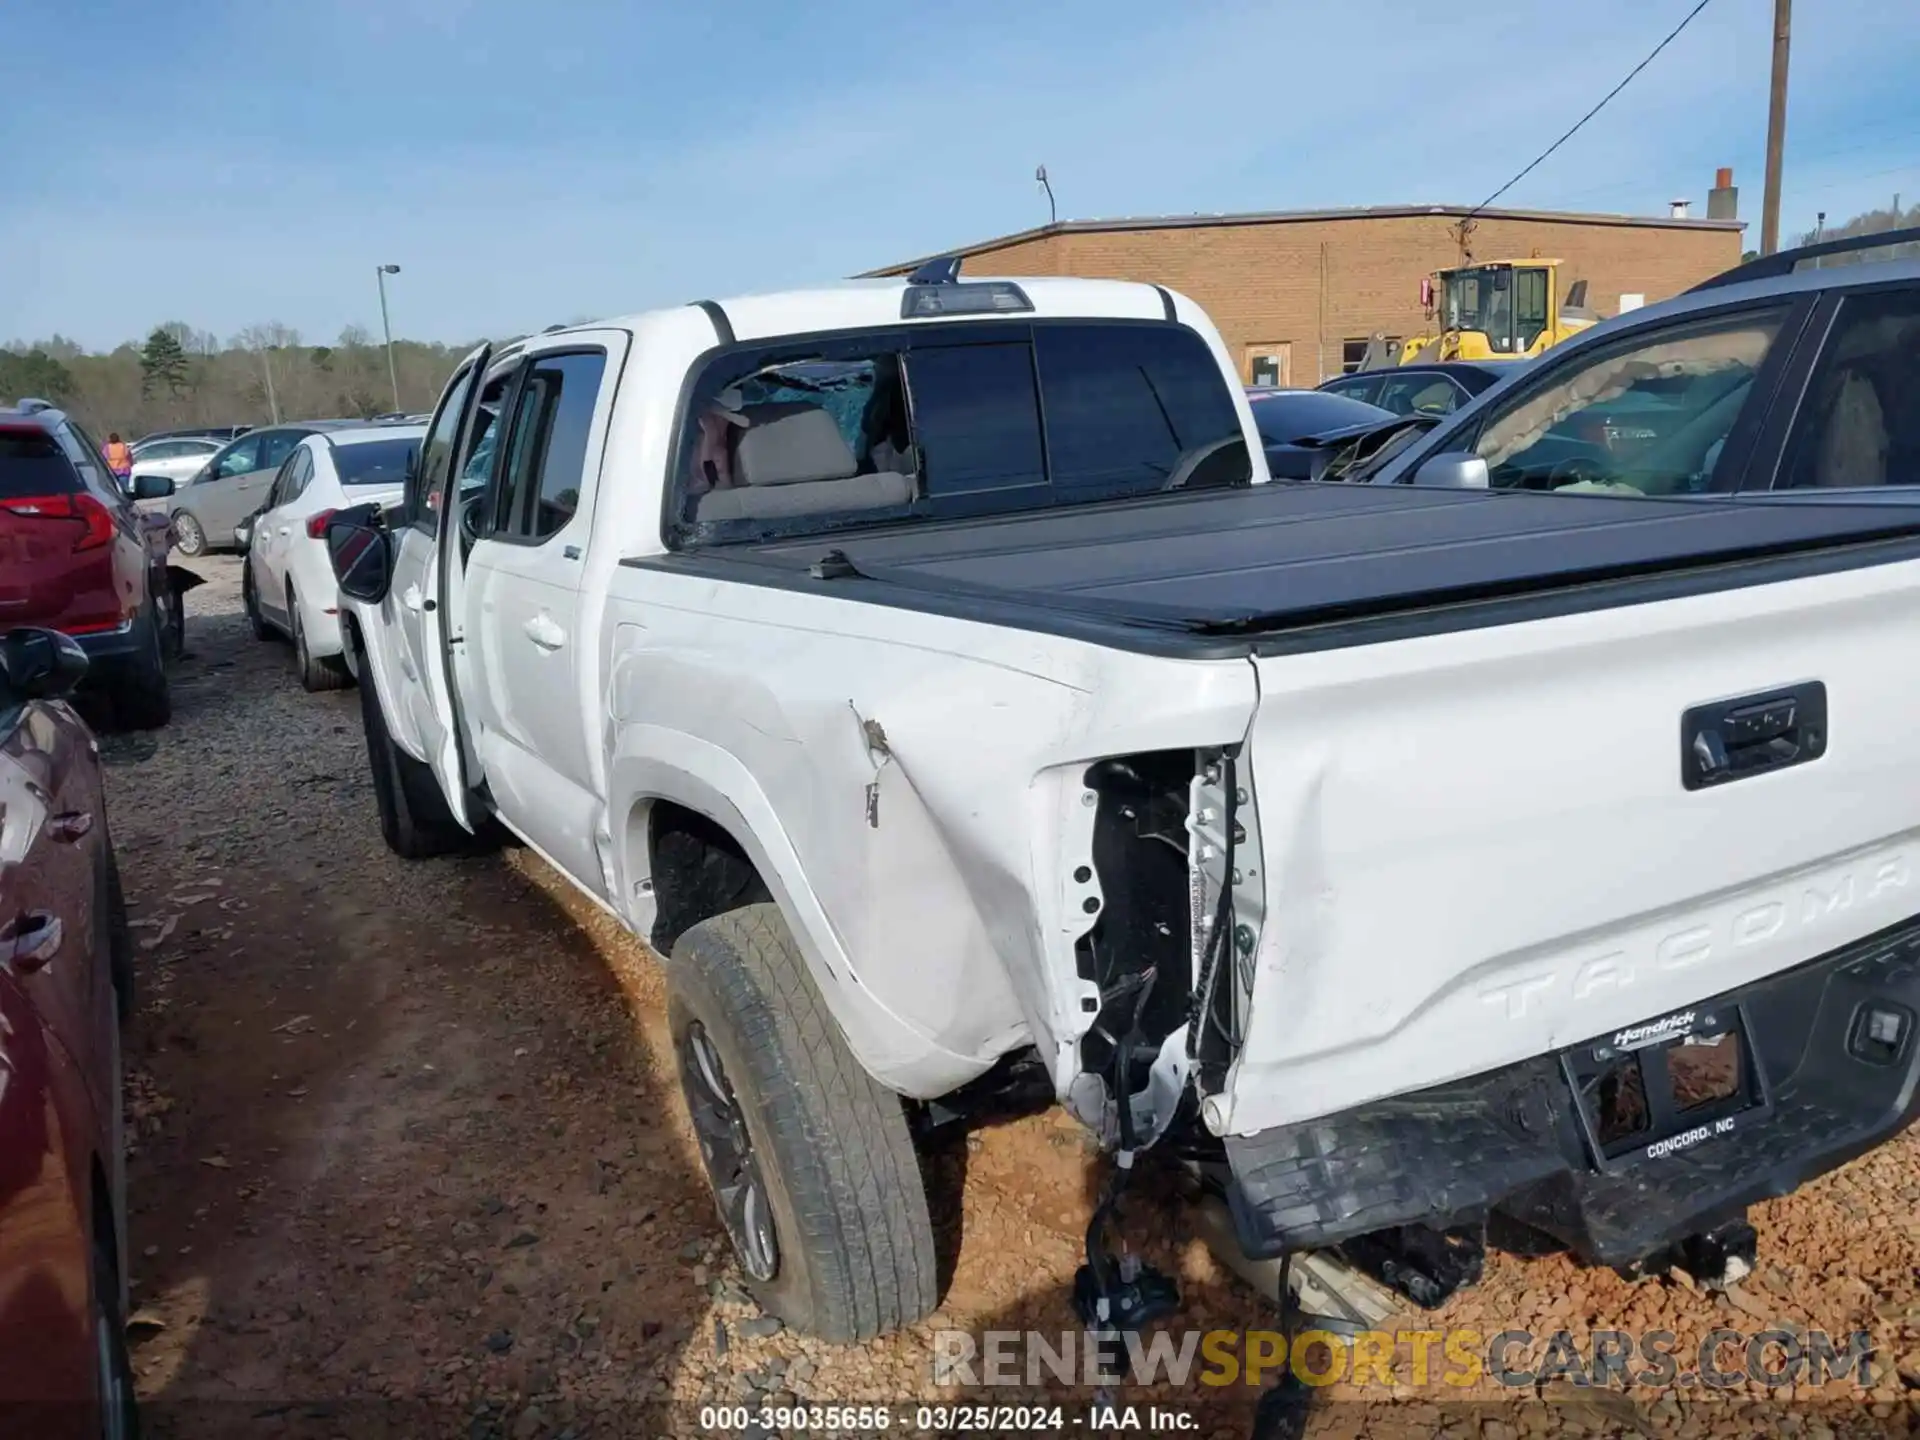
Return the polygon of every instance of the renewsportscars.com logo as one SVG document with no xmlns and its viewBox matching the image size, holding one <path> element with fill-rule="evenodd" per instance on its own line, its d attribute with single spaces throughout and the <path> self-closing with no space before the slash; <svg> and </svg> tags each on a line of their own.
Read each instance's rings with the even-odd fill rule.
<svg viewBox="0 0 1920 1440">
<path fill-rule="evenodd" d="M 1643 1024 L 1622 1029 L 1613 1035 L 1611 1045 L 1619 1050 L 1639 1049 L 1692 1029 L 1697 1017 L 1695 1012 L 1690 1009 Z"/>
</svg>

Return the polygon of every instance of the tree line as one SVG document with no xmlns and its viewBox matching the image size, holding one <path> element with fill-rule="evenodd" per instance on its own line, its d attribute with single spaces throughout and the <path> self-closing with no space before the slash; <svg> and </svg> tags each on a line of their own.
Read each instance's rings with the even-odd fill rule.
<svg viewBox="0 0 1920 1440">
<path fill-rule="evenodd" d="M 1893 230 L 1920 227 L 1920 205 L 1902 207 L 1897 195 L 1889 207 L 1871 210 L 1838 225 L 1806 232 L 1800 238 L 1798 243 L 1803 245 L 1867 234 L 1875 234 Z M 1875 257 L 1869 252 L 1864 256 L 1840 255 L 1827 260 L 1826 264 L 1862 263 Z"/>
<path fill-rule="evenodd" d="M 429 409 L 460 359 L 473 347 L 395 340 L 390 380 L 386 348 L 359 326 L 348 326 L 331 345 L 306 344 L 298 331 L 274 322 L 252 326 L 225 341 L 182 322 L 159 325 L 140 344 L 124 343 L 108 353 L 89 352 L 66 337 L 13 342 L 0 349 L 0 406 L 24 397 L 42 398 L 72 412 L 97 435 L 116 432 L 130 439 L 153 430 L 198 425 L 256 425 L 294 419 L 366 417 L 398 409 L 411 412 Z"/>
<path fill-rule="evenodd" d="M 473 347 L 395 340 L 391 379 L 385 347 L 360 326 L 347 326 L 332 345 L 307 345 L 298 331 L 276 322 L 254 325 L 225 341 L 178 321 L 155 327 L 141 344 L 125 343 L 106 353 L 88 352 L 65 336 L 0 346 L 0 406 L 31 395 L 70 409 L 97 434 L 116 432 L 131 438 L 152 430 L 193 425 L 256 425 L 290 419 L 366 417 L 394 410 L 427 411 L 460 359 Z M 1901 207 L 1897 198 L 1890 207 L 1868 211 L 1838 225 L 1802 235 L 1797 243 L 1920 226 L 1920 206 Z"/>
</svg>

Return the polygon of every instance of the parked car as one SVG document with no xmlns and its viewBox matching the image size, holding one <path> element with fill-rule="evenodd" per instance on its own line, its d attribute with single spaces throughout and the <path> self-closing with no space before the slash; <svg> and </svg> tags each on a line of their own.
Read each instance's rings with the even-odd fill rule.
<svg viewBox="0 0 1920 1440">
<path fill-rule="evenodd" d="M 1345 396 L 1324 394 L 1317 390 L 1254 386 L 1247 392 L 1256 429 L 1260 435 L 1270 475 L 1273 479 L 1319 480 L 1329 460 L 1338 453 L 1341 443 L 1361 437 L 1395 421 L 1393 412 Z"/>
<path fill-rule="evenodd" d="M 223 444 L 246 433 L 254 427 L 247 425 L 187 427 L 158 430 L 146 433 L 132 444 L 135 449 L 162 439 L 186 437 L 211 439 Z"/>
<path fill-rule="evenodd" d="M 140 442 L 132 448 L 132 476 L 159 475 L 172 480 L 177 487 L 189 481 L 222 446 L 223 442 L 209 437 L 166 437 Z M 140 502 L 145 509 L 159 502 Z"/>
<path fill-rule="evenodd" d="M 63 700 L 89 668 L 86 654 L 73 639 L 46 629 L 19 627 L 0 633 L 0 901 L 0 1406 L 9 1434 L 93 1440 L 136 1433 L 134 1387 L 125 1344 L 126 1262 L 119 1025 L 133 998 L 132 950 L 104 807 L 101 768 L 90 731 Z"/>
<path fill-rule="evenodd" d="M 299 441 L 311 434 L 357 425 L 358 421 L 324 420 L 270 426 L 252 430 L 218 450 L 175 496 L 169 511 L 180 553 L 195 557 L 210 550 L 233 547 L 237 523 L 260 507 L 275 474 Z"/>
<path fill-rule="evenodd" d="M 134 501 L 166 497 L 174 482 L 158 476 L 140 477 L 125 491 L 108 470 L 93 439 L 65 413 L 48 407 L 30 411 L 0 410 L 0 626 L 41 624 L 71 634 L 90 657 L 89 684 L 109 693 L 120 722 L 139 728 L 160 727 L 172 714 L 166 652 L 177 647 L 184 611 L 180 588 L 168 565 L 166 532 L 152 533 Z"/>
<path fill-rule="evenodd" d="M 1680 497 L 1762 494 L 1795 502 L 1909 502 L 1920 488 L 1920 230 L 1851 237 L 1785 252 L 1744 265 L 1674 298 L 1613 319 L 1549 351 L 1517 379 L 1347 478 L 1399 483 Z"/>
<path fill-rule="evenodd" d="M 1261 438 L 1216 330 L 1193 302 L 1157 287 L 1056 279 L 964 282 L 947 260 L 900 281 L 696 304 L 537 336 L 467 357 L 442 396 L 397 520 L 357 506 L 327 523 L 383 834 L 402 856 L 476 846 L 496 827 L 517 834 L 663 955 L 679 1074 L 721 1218 L 761 1305 L 794 1327 L 849 1341 L 917 1319 L 936 1299 L 933 1235 L 901 1097 L 964 1113 L 1009 1065 L 1027 1064 L 1122 1163 L 1151 1148 L 1227 1203 L 1242 1250 L 1261 1258 L 1337 1246 L 1423 1306 L 1477 1275 L 1487 1216 L 1596 1265 L 1684 1266 L 1697 1283 L 1729 1284 L 1755 1256 L 1745 1211 L 1889 1139 L 1920 1113 L 1920 854 L 1916 848 L 1920 516 L 1845 506 L 1655 506 L 1636 500 L 1268 482 Z M 1097 1223 L 1076 1298 L 1089 1323 L 1129 1326 L 1166 1287 L 1122 1284 Z"/>
<path fill-rule="evenodd" d="M 1320 384 L 1319 390 L 1377 405 L 1396 414 L 1447 415 L 1504 379 L 1523 370 L 1531 361 L 1513 360 L 1455 361 L 1410 364 L 1339 376 Z"/>
<path fill-rule="evenodd" d="M 308 435 L 296 445 L 273 480 L 263 509 L 245 523 L 246 545 L 242 576 L 243 601 L 256 637 L 266 639 L 277 633 L 292 640 L 297 671 L 305 689 L 315 691 L 341 688 L 352 680 L 341 656 L 337 587 L 324 541 L 327 522 L 338 510 L 369 503 L 388 505 L 402 498 L 407 471 L 426 433 L 423 426 L 383 425 Z"/>
</svg>

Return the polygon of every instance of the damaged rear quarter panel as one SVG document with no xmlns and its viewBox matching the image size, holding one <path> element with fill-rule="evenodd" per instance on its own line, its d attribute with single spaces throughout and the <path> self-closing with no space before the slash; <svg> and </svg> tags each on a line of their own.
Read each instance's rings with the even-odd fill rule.
<svg viewBox="0 0 1920 1440">
<path fill-rule="evenodd" d="M 882 1081 L 915 1096 L 943 1094 L 1022 1043 L 1035 1042 L 1065 1086 L 1074 1042 L 1087 1026 L 1073 943 L 1095 920 L 1083 907 L 1098 885 L 1075 886 L 1071 871 L 1091 861 L 1092 810 L 1082 802 L 1084 766 L 1103 755 L 1238 740 L 1251 719 L 1255 694 L 1252 668 L 1243 661 L 1188 661 L 1124 654 L 1075 641 L 843 599 L 627 569 L 615 579 L 608 625 L 611 833 L 627 837 L 623 876 L 645 875 L 644 826 L 632 822 L 654 798 L 673 800 L 749 831 L 737 834 L 771 885 L 855 1054 Z"/>
</svg>

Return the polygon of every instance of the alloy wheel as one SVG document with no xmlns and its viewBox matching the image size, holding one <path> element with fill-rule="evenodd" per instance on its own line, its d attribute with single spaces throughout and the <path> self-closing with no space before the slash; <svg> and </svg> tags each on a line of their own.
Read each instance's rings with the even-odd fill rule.
<svg viewBox="0 0 1920 1440">
<path fill-rule="evenodd" d="M 772 1281 L 779 1268 L 779 1252 L 767 1190 L 741 1108 L 727 1079 L 720 1057 L 704 1027 L 696 1020 L 690 1023 L 681 1041 L 680 1069 L 682 1086 L 695 1129 L 706 1173 L 731 1241 L 745 1272 L 758 1282 Z"/>
</svg>

